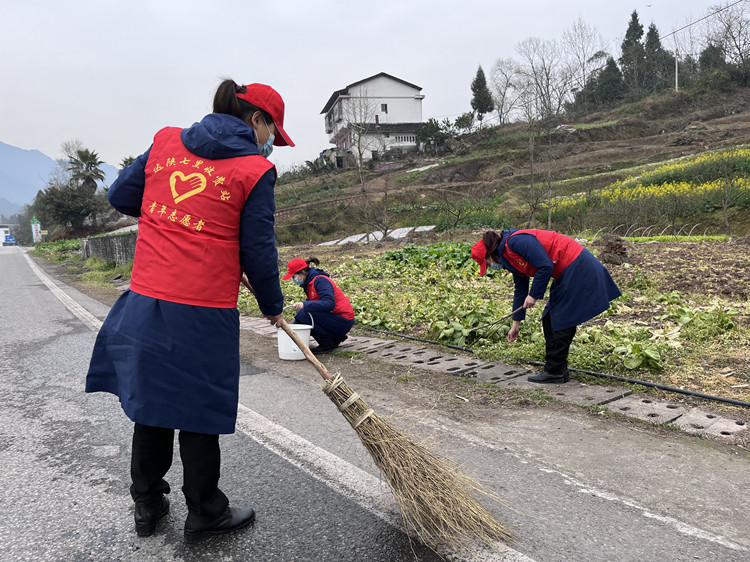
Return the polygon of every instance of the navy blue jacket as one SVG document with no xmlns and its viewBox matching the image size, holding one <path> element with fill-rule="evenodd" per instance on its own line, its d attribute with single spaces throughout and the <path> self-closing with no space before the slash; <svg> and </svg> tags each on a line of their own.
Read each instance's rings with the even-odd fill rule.
<svg viewBox="0 0 750 562">
<path fill-rule="evenodd" d="M 328 273 L 322 270 L 311 267 L 307 277 L 301 288 L 306 292 L 309 280 L 313 279 L 313 286 L 320 297 L 318 301 L 308 300 L 304 301 L 304 311 L 309 313 L 316 312 L 331 312 L 335 307 L 335 297 L 332 283 L 330 281 Z"/>
<path fill-rule="evenodd" d="M 593 318 L 609 308 L 609 302 L 622 295 L 604 266 L 585 248 L 552 284 L 543 316 L 549 313 L 553 330 L 561 330 L 575 326 Z M 554 266 L 544 247 L 534 235 L 524 233 L 508 238 L 519 229 L 502 230 L 501 241 L 497 253 L 492 257 L 499 261 L 505 269 L 513 273 L 514 285 L 514 295 L 513 310 L 520 308 L 528 294 L 537 300 L 543 298 L 552 275 Z M 529 277 L 520 272 L 501 254 L 506 242 L 509 249 L 522 257 L 537 270 L 529 291 Z M 513 316 L 513 320 L 524 320 L 526 311 L 524 309 Z"/>
</svg>

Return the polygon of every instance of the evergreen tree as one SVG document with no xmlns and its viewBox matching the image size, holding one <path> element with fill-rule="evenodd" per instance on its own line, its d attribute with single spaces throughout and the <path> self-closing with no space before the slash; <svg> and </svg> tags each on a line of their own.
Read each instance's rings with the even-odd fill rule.
<svg viewBox="0 0 750 562">
<path fill-rule="evenodd" d="M 720 46 L 714 43 L 709 43 L 706 47 L 700 54 L 698 64 L 700 73 L 710 73 L 719 70 L 723 70 L 727 67 L 725 51 Z"/>
<path fill-rule="evenodd" d="M 590 112 L 611 107 L 622 101 L 625 96 L 626 88 L 622 74 L 616 63 L 612 57 L 608 57 L 605 66 L 593 74 L 584 88 L 576 93 L 574 101 L 567 109 L 573 114 L 586 114 Z"/>
<path fill-rule="evenodd" d="M 674 78 L 674 58 L 671 53 L 663 48 L 657 27 L 653 23 L 649 26 L 644 43 L 644 64 L 643 85 L 645 90 L 651 93 L 661 91 L 668 88 L 672 85 Z"/>
<path fill-rule="evenodd" d="M 721 91 L 727 91 L 731 89 L 733 80 L 732 71 L 732 65 L 727 63 L 725 50 L 719 45 L 714 43 L 709 43 L 704 50 L 700 53 L 698 61 L 698 85 L 705 89 Z"/>
<path fill-rule="evenodd" d="M 644 46 L 642 42 L 643 32 L 643 26 L 639 21 L 637 11 L 632 11 L 631 18 L 625 36 L 621 46 L 621 54 L 620 63 L 621 71 L 629 92 L 635 96 L 639 96 L 643 89 L 643 80 L 645 52 Z"/>
<path fill-rule="evenodd" d="M 606 65 L 596 77 L 594 88 L 594 96 L 599 107 L 608 107 L 614 105 L 623 99 L 626 88 L 622 73 L 612 57 L 608 57 Z"/>
<path fill-rule="evenodd" d="M 473 112 L 467 112 L 456 118 L 455 123 L 455 127 L 456 129 L 465 133 L 469 133 L 473 130 L 475 116 Z"/>
<path fill-rule="evenodd" d="M 417 130 L 417 141 L 426 145 L 432 144 L 436 155 L 438 154 L 438 146 L 445 141 L 446 136 L 439 122 L 435 118 L 430 118 Z"/>
<path fill-rule="evenodd" d="M 46 189 L 38 193 L 34 201 L 33 206 L 39 216 L 43 217 L 50 226 L 54 225 L 69 228 L 74 232 L 79 231 L 83 228 L 85 219 L 94 212 L 96 205 L 95 200 L 89 189 L 71 178 L 66 181 L 62 178 L 55 178 L 48 181 Z"/>
<path fill-rule="evenodd" d="M 492 112 L 494 109 L 494 103 L 491 92 L 489 90 L 483 70 L 480 64 L 476 75 L 471 84 L 471 90 L 473 94 L 471 105 L 472 109 L 476 112 L 477 118 L 480 122 L 480 127 L 485 114 Z"/>
</svg>

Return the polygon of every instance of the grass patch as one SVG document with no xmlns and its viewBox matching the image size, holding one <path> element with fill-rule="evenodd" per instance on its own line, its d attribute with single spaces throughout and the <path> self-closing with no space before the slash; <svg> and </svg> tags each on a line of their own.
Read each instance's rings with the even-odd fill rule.
<svg viewBox="0 0 750 562">
<path fill-rule="evenodd" d="M 513 400 L 513 405 L 531 405 L 542 406 L 550 403 L 559 402 L 550 396 L 544 391 L 540 389 L 538 390 L 527 390 L 515 389 L 512 391 L 519 396 Z"/>
<path fill-rule="evenodd" d="M 347 351 L 335 350 L 334 349 L 333 354 L 340 357 L 344 357 L 356 359 L 360 359 L 363 355 L 359 352 L 355 351 Z"/>
<path fill-rule="evenodd" d="M 80 239 L 70 239 L 68 240 L 61 240 L 53 242 L 46 242 L 38 244 L 29 252 L 32 256 L 44 258 L 54 263 L 62 263 L 80 260 L 82 252 Z"/>
<path fill-rule="evenodd" d="M 116 266 L 114 262 L 109 262 L 93 257 L 86 260 L 84 267 L 86 269 L 79 277 L 80 281 L 85 284 L 103 286 L 110 285 L 116 277 L 115 282 L 119 283 L 130 278 L 132 273 L 132 262 L 121 266 Z M 89 269 L 90 264 L 94 268 Z"/>
</svg>

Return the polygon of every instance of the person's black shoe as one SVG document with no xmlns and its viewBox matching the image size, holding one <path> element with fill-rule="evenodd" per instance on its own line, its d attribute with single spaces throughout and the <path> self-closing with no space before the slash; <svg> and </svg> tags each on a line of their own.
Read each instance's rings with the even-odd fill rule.
<svg viewBox="0 0 750 562">
<path fill-rule="evenodd" d="M 249 508 L 233 508 L 227 507 L 224 513 L 218 517 L 212 519 L 189 512 L 185 525 L 184 531 L 185 541 L 189 544 L 194 544 L 210 538 L 211 536 L 224 534 L 244 528 L 255 520 L 255 513 L 253 509 Z"/>
<path fill-rule="evenodd" d="M 526 378 L 528 381 L 536 383 L 557 384 L 561 384 L 569 381 L 569 374 L 566 372 L 562 374 L 556 375 L 550 373 L 546 371 L 542 370 Z"/>
<path fill-rule="evenodd" d="M 138 536 L 145 537 L 151 536 L 155 531 L 159 521 L 163 517 L 169 512 L 169 500 L 166 496 L 162 495 L 156 499 L 146 500 L 136 500 L 134 515 L 136 532 Z"/>
<path fill-rule="evenodd" d="M 335 344 L 337 345 L 319 345 L 315 348 L 311 348 L 312 353 L 316 355 L 328 353 L 334 350 L 339 345 Z"/>
</svg>

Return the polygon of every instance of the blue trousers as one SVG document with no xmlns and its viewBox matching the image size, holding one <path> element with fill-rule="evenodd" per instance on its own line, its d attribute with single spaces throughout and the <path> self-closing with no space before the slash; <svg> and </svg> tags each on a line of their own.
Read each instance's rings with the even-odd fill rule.
<svg viewBox="0 0 750 562">
<path fill-rule="evenodd" d="M 295 323 L 312 325 L 311 335 L 322 346 L 337 345 L 342 342 L 347 338 L 347 334 L 354 325 L 354 320 L 350 320 L 331 312 L 315 312 L 309 313 L 302 310 L 295 315 Z"/>
</svg>

